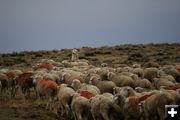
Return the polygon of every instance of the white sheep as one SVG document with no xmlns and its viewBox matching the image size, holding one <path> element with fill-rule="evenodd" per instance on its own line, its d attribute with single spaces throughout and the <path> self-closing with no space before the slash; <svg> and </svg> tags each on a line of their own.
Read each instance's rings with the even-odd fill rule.
<svg viewBox="0 0 180 120">
<path fill-rule="evenodd" d="M 60 107 L 61 113 L 61 115 L 65 114 L 67 116 L 71 116 L 70 106 L 72 98 L 72 97 L 75 92 L 72 88 L 68 87 L 67 88 L 67 84 L 61 84 L 59 88 L 58 95 L 57 95 Z"/>
</svg>

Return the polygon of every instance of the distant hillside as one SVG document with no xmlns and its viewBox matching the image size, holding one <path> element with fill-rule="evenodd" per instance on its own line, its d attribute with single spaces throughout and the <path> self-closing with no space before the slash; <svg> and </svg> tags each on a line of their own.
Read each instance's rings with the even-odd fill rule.
<svg viewBox="0 0 180 120">
<path fill-rule="evenodd" d="M 176 43 L 177 44 L 169 44 L 165 43 L 163 44 L 152 44 L 142 45 L 144 44 L 134 45 L 129 44 L 127 45 L 120 45 L 109 47 L 111 46 L 105 46 L 97 48 L 86 47 L 78 48 L 79 54 L 80 59 L 86 59 L 90 61 L 93 65 L 99 65 L 102 63 L 107 63 L 111 66 L 118 64 L 128 64 L 139 63 L 144 64 L 150 61 L 157 62 L 161 65 L 166 64 L 171 64 L 180 63 L 180 44 Z M 12 68 L 16 67 L 21 68 L 25 68 L 30 66 L 36 62 L 41 59 L 53 59 L 53 60 L 61 62 L 63 60 L 70 60 L 71 56 L 71 49 L 60 49 L 62 50 L 58 50 L 46 51 L 45 50 L 39 51 L 25 51 L 17 53 L 15 52 L 7 54 L 0 54 L 0 67 L 5 67 Z"/>
</svg>

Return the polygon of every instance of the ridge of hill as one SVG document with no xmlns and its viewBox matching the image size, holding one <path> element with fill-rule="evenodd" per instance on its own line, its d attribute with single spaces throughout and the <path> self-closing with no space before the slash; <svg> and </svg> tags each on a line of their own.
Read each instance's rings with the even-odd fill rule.
<svg viewBox="0 0 180 120">
<path fill-rule="evenodd" d="M 111 46 L 104 46 L 96 48 L 88 47 L 76 48 L 79 52 L 79 58 L 81 59 L 85 59 L 89 60 L 91 64 L 98 66 L 102 63 L 106 63 L 112 66 L 116 64 L 126 64 L 130 65 L 136 63 L 144 64 L 150 61 L 159 63 L 160 65 L 169 64 L 173 64 L 180 63 L 180 44 L 178 43 L 169 44 L 167 43 L 159 44 L 155 44 L 151 43 L 153 44 L 135 44 L 137 45 L 130 44 Z M 57 50 L 45 51 L 47 50 L 33 51 L 28 51 L 16 52 L 4 54 L 0 54 L 0 68 L 5 68 L 3 67 L 12 68 L 20 68 L 25 67 L 25 68 L 30 66 L 41 59 L 51 59 L 55 61 L 60 62 L 64 60 L 70 60 L 71 58 L 71 50 L 73 49 L 61 49 L 59 50 L 55 49 Z"/>
</svg>

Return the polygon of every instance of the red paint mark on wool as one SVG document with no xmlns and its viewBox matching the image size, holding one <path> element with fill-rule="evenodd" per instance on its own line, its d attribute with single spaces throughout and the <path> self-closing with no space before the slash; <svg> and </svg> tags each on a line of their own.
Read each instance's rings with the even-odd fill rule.
<svg viewBox="0 0 180 120">
<path fill-rule="evenodd" d="M 25 72 L 21 74 L 20 74 L 17 79 L 18 80 L 25 80 L 30 78 L 31 76 L 32 78 L 33 73 L 31 72 Z"/>
<path fill-rule="evenodd" d="M 8 78 L 12 79 L 16 77 L 16 73 L 12 71 L 7 72 L 4 74 L 6 74 Z"/>
<path fill-rule="evenodd" d="M 49 88 L 53 90 L 57 90 L 58 88 L 58 87 L 57 83 L 51 80 L 41 80 L 39 81 L 41 86 L 46 89 Z"/>
<path fill-rule="evenodd" d="M 80 91 L 80 93 L 79 91 L 80 95 L 88 99 L 92 98 L 94 95 L 94 94 L 88 91 Z"/>
</svg>

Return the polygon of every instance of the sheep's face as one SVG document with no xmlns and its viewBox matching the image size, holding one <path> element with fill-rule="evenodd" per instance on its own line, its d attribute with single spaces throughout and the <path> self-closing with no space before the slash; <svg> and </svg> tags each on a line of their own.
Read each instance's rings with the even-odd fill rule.
<svg viewBox="0 0 180 120">
<path fill-rule="evenodd" d="M 121 89 L 120 87 L 114 87 L 113 89 L 113 93 L 114 95 L 118 93 Z"/>
<path fill-rule="evenodd" d="M 82 83 L 78 80 L 76 79 L 72 81 L 71 87 L 76 88 L 74 87 L 79 87 L 81 84 Z"/>
<path fill-rule="evenodd" d="M 133 94 L 133 89 L 130 87 L 125 87 L 121 89 L 120 92 L 123 96 L 127 97 L 131 95 L 132 92 Z"/>
<path fill-rule="evenodd" d="M 123 105 L 125 101 L 125 98 L 122 94 L 118 93 L 114 95 L 113 100 L 114 103 Z"/>
<path fill-rule="evenodd" d="M 138 76 L 136 74 L 133 74 L 129 76 L 134 80 L 138 80 Z"/>
<path fill-rule="evenodd" d="M 112 72 L 108 72 L 107 75 L 107 79 L 109 80 L 116 74 Z"/>
</svg>

